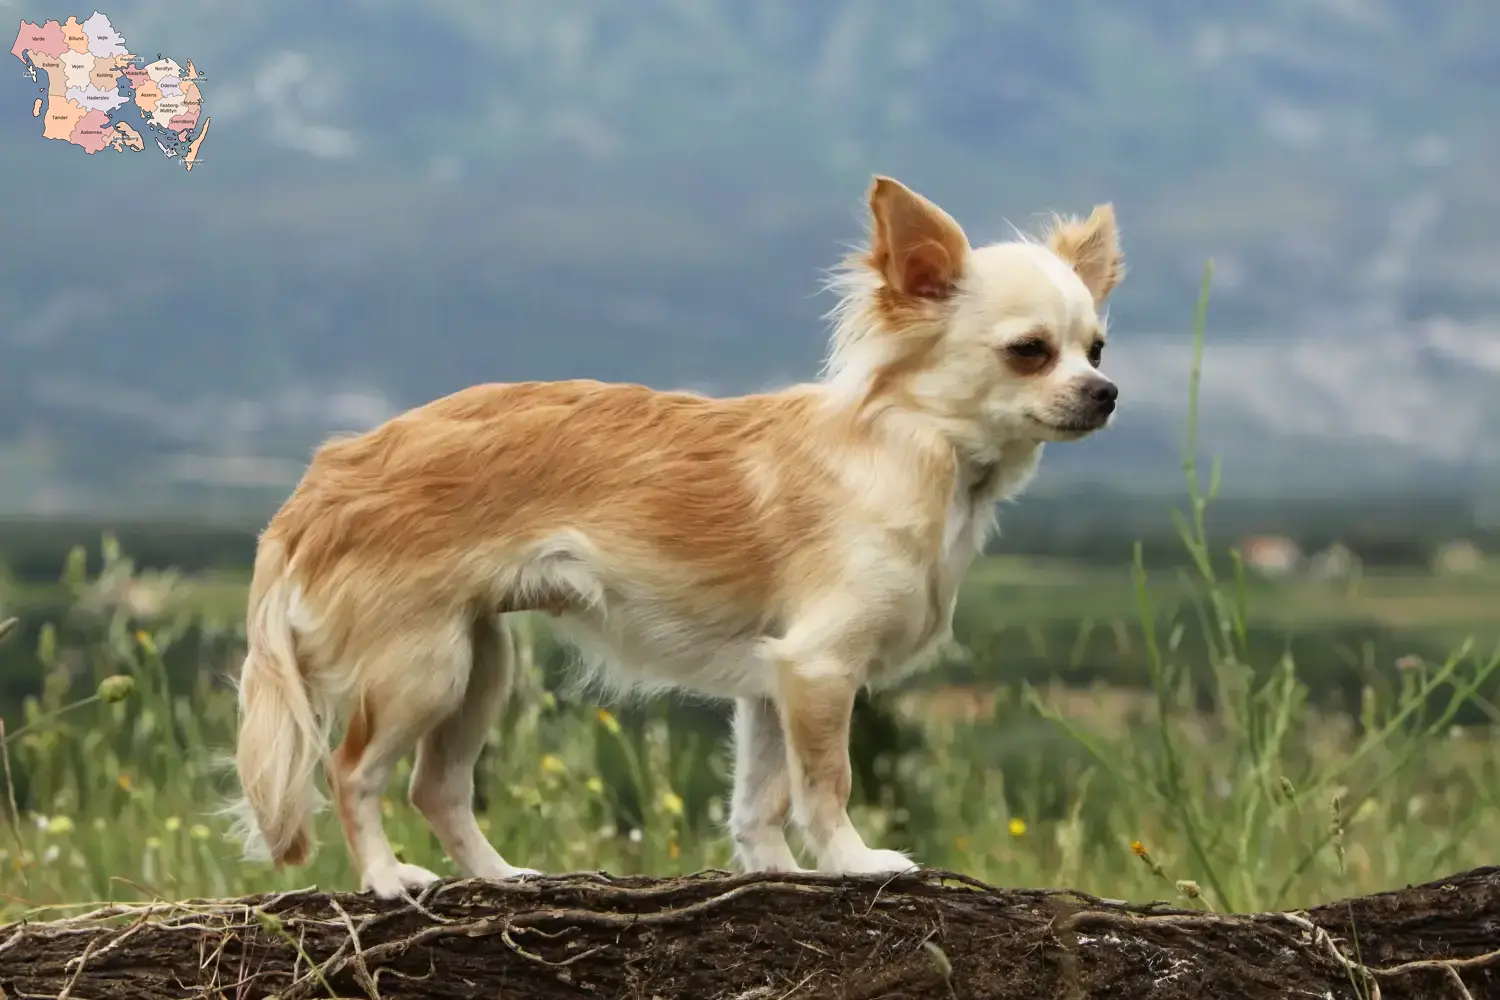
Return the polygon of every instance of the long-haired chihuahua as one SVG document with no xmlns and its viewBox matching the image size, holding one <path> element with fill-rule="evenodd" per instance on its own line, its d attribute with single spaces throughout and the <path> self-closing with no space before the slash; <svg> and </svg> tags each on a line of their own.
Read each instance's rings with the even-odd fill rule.
<svg viewBox="0 0 1500 1000">
<path fill-rule="evenodd" d="M 906 854 L 869 847 L 849 818 L 849 724 L 857 690 L 899 677 L 948 638 L 957 589 L 993 527 L 995 503 L 1020 491 L 1035 470 L 1044 443 L 1077 440 L 1109 424 L 1118 390 L 1099 370 L 1106 334 L 1101 308 L 1124 273 L 1113 208 L 1100 204 L 1087 219 L 1055 218 L 1042 236 L 973 247 L 954 218 L 898 181 L 877 176 L 869 192 L 870 240 L 836 271 L 833 339 L 823 378 L 777 391 L 728 399 L 590 381 L 477 385 L 414 409 L 360 435 L 327 441 L 260 539 L 249 600 L 237 759 L 246 849 L 281 866 L 307 860 L 321 767 L 364 887 L 385 898 L 430 884 L 437 875 L 398 860 L 382 828 L 379 798 L 400 756 L 417 749 L 408 794 L 454 862 L 470 876 L 502 878 L 530 872 L 505 860 L 481 831 L 472 809 L 474 769 L 489 727 L 509 690 L 516 659 L 507 614 L 542 610 L 601 680 L 621 688 L 677 688 L 734 701 L 734 779 L 729 826 L 738 862 L 747 870 L 801 870 L 784 832 L 790 815 L 819 870 L 854 874 L 909 870 Z"/>
</svg>

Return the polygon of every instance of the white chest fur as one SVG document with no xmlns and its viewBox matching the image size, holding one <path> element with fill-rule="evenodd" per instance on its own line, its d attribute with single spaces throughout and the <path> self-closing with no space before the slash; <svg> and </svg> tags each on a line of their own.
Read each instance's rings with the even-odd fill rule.
<svg viewBox="0 0 1500 1000">
<path fill-rule="evenodd" d="M 983 549 L 995 526 L 995 503 L 1020 486 L 1035 463 L 1031 459 L 1022 470 L 1004 463 L 960 470 L 954 481 L 945 516 L 940 550 L 930 554 L 920 584 L 903 604 L 904 620 L 898 625 L 892 622 L 875 663 L 871 665 L 870 680 L 876 684 L 889 684 L 928 664 L 951 637 L 952 622 L 958 594 L 975 558 Z"/>
</svg>

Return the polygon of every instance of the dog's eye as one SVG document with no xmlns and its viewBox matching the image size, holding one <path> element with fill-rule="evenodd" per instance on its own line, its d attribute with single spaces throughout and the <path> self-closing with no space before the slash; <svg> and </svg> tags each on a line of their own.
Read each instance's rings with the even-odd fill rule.
<svg viewBox="0 0 1500 1000">
<path fill-rule="evenodd" d="M 1104 345 L 1103 341 L 1095 341 L 1091 346 L 1088 353 L 1088 358 L 1092 366 L 1096 368 L 1100 365 L 1102 358 L 1102 353 L 1104 349 Z"/>
<path fill-rule="evenodd" d="M 1045 342 L 1038 339 L 1027 339 L 1009 345 L 1008 350 L 1015 357 L 1026 359 L 1035 359 L 1043 357 L 1048 353 L 1048 346 Z"/>
</svg>

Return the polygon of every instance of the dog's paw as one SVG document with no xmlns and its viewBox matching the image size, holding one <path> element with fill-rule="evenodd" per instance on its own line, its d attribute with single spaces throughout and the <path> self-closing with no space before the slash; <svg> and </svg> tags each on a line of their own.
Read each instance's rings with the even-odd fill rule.
<svg viewBox="0 0 1500 1000">
<path fill-rule="evenodd" d="M 508 870 L 494 877 L 502 879 L 513 879 L 525 876 L 543 876 L 542 872 L 534 869 L 522 867 L 510 867 Z"/>
<path fill-rule="evenodd" d="M 866 850 L 829 859 L 829 863 L 822 866 L 823 871 L 842 874 L 884 874 L 903 873 L 916 871 L 918 867 L 905 853 L 892 850 L 866 849 Z"/>
<path fill-rule="evenodd" d="M 761 873 L 772 874 L 805 872 L 809 870 L 800 865 L 783 840 L 781 843 L 754 847 L 737 851 L 737 861 L 741 870 L 748 873 Z"/>
<path fill-rule="evenodd" d="M 397 899 L 410 892 L 420 890 L 440 880 L 440 876 L 426 869 L 413 865 L 403 863 L 390 868 L 372 869 L 365 872 L 363 879 L 364 890 L 373 892 L 380 899 Z"/>
<path fill-rule="evenodd" d="M 540 876 L 542 873 L 534 869 L 516 866 L 495 855 L 494 857 L 481 859 L 476 863 L 461 866 L 469 876 L 492 881 L 502 881 L 514 879 L 524 876 Z"/>
<path fill-rule="evenodd" d="M 791 874 L 804 873 L 812 870 L 802 867 L 792 858 L 774 858 L 770 859 L 762 859 L 755 863 L 740 863 L 741 870 L 747 873 L 776 874 Z"/>
</svg>

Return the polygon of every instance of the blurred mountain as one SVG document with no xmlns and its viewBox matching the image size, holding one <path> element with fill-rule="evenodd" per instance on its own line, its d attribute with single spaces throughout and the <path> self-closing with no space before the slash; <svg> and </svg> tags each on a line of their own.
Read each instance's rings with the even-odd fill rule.
<svg viewBox="0 0 1500 1000">
<path fill-rule="evenodd" d="M 1048 212 L 1116 202 L 1132 271 L 1113 302 L 1109 370 L 1121 380 L 1123 412 L 1111 433 L 1049 453 L 1042 487 L 1095 482 L 1152 489 L 1177 476 L 1194 305 L 1205 258 L 1217 264 L 1202 387 L 1202 446 L 1223 456 L 1228 489 L 1480 489 L 1500 482 L 1500 187 L 1492 179 L 1500 148 L 1500 7 L 1491 0 L 1275 0 L 1237 7 L 1157 0 L 1115 6 L 1072 0 L 943 0 L 919 8 L 892 0 L 643 0 L 630 4 L 495 2 L 124 0 L 105 11 L 134 51 L 195 60 L 213 127 L 191 175 L 151 153 L 96 153 L 42 139 L 30 107 L 36 89 L 13 60 L 0 77 L 5 267 L 0 270 L 0 510 L 261 511 L 278 500 L 317 440 L 477 381 L 588 376 L 731 393 L 814 376 L 824 347 L 822 273 L 863 230 L 862 195 L 872 172 L 893 173 L 950 209 L 976 240 L 1003 238 Z M 11 0 L 0 14 L 33 21 L 91 12 Z"/>
</svg>

